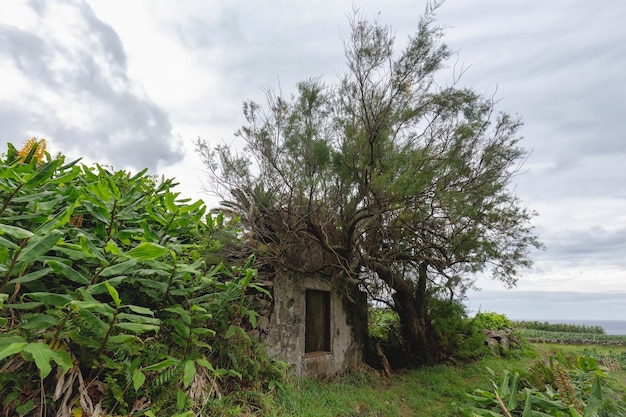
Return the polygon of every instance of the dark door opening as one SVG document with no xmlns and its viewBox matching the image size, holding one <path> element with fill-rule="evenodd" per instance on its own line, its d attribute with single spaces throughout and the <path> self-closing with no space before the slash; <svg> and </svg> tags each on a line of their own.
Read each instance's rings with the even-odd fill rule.
<svg viewBox="0 0 626 417">
<path fill-rule="evenodd" d="M 306 316 L 305 339 L 305 353 L 322 351 L 327 352 L 331 352 L 330 343 L 330 293 L 327 291 L 311 290 L 306 290 Z"/>
</svg>

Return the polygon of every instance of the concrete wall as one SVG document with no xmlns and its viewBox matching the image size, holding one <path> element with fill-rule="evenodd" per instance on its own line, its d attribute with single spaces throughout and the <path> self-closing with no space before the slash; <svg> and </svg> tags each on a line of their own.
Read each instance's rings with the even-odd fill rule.
<svg viewBox="0 0 626 417">
<path fill-rule="evenodd" d="M 354 323 L 355 308 L 360 310 L 359 314 L 367 312 L 366 298 L 360 291 L 352 297 L 359 305 L 353 305 L 339 292 L 333 289 L 329 282 L 318 278 L 294 276 L 291 272 L 277 273 L 273 281 L 273 308 L 262 340 L 270 356 L 284 361 L 290 364 L 295 375 L 307 375 L 315 377 L 328 376 L 351 371 L 362 364 L 365 339 L 363 332 L 366 328 Z M 330 352 L 317 352 L 305 353 L 306 290 L 330 291 Z M 360 324 L 365 321 L 365 317 L 361 316 Z"/>
</svg>

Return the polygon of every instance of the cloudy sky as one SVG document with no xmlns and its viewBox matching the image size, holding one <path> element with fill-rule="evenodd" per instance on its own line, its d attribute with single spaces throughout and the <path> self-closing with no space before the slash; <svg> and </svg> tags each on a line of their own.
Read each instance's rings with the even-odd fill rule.
<svg viewBox="0 0 626 417">
<path fill-rule="evenodd" d="M 33 135 L 49 139 L 51 151 L 136 171 L 149 166 L 151 173 L 178 178 L 183 195 L 210 201 L 202 192 L 203 168 L 192 146 L 198 136 L 215 143 L 231 143 L 234 131 L 243 123 L 241 104 L 244 99 L 263 100 L 262 87 L 279 84 L 287 94 L 298 81 L 314 76 L 333 83 L 344 70 L 342 35 L 348 34 L 348 17 L 353 7 L 394 27 L 399 47 L 414 30 L 426 3 L 421 0 L 208 0 L 29 0 L 1 0 L 0 5 L 0 149 L 6 149 L 6 141 L 19 145 Z M 523 175 L 516 179 L 517 193 L 528 206 L 540 213 L 533 223 L 547 250 L 535 254 L 536 268 L 520 277 L 518 289 L 505 292 L 500 284 L 481 279 L 482 292 L 470 295 L 470 308 L 503 312 L 520 319 L 626 319 L 626 24 L 626 2 L 619 0 L 592 1 L 586 0 L 447 0 L 438 11 L 439 24 L 447 27 L 445 41 L 457 53 L 449 65 L 467 68 L 460 84 L 499 98 L 499 108 L 524 117 L 523 146 L 531 152 Z"/>
</svg>

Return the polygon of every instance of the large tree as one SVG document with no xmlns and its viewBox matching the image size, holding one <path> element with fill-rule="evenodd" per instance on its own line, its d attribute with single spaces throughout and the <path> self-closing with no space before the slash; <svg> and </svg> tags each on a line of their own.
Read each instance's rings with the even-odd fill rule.
<svg viewBox="0 0 626 417">
<path fill-rule="evenodd" d="M 519 145 L 520 119 L 496 110 L 494 99 L 458 85 L 454 74 L 448 86 L 442 86 L 441 74 L 451 53 L 442 40 L 443 30 L 435 24 L 435 6 L 430 4 L 402 52 L 395 51 L 392 28 L 364 19 L 358 12 L 351 20 L 351 34 L 344 40 L 348 71 L 337 84 L 327 85 L 314 78 L 298 84 L 296 92 L 289 100 L 269 89 L 265 108 L 252 101 L 243 104 L 246 125 L 235 133 L 246 148 L 214 147 L 199 139 L 198 149 L 209 170 L 216 192 L 225 198 L 225 206 L 242 216 L 250 231 L 249 241 L 261 258 L 274 265 L 303 273 L 324 274 L 348 295 L 356 286 L 367 289 L 374 298 L 388 300 L 401 319 L 402 335 L 415 360 L 438 361 L 437 338 L 432 329 L 428 301 L 433 297 L 454 299 L 462 296 L 478 273 L 487 274 L 511 287 L 515 285 L 520 269 L 530 267 L 529 249 L 540 246 L 529 223 L 534 214 L 521 204 L 510 184 L 527 154 Z"/>
</svg>

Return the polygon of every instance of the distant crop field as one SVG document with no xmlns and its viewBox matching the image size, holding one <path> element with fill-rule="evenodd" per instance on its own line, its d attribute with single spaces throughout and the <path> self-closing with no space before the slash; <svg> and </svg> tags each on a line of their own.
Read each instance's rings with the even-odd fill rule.
<svg viewBox="0 0 626 417">
<path fill-rule="evenodd" d="M 603 327 L 595 325 L 591 326 L 582 324 L 574 324 L 554 323 L 534 321 L 513 321 L 512 326 L 517 329 L 540 330 L 545 331 L 556 332 L 581 333 L 606 334 L 605 329 Z"/>
<path fill-rule="evenodd" d="M 520 329 L 519 332 L 524 338 L 531 342 L 546 343 L 569 344 L 580 345 L 589 344 L 626 346 L 626 335 L 610 335 L 594 333 L 563 332 L 529 329 Z"/>
</svg>

